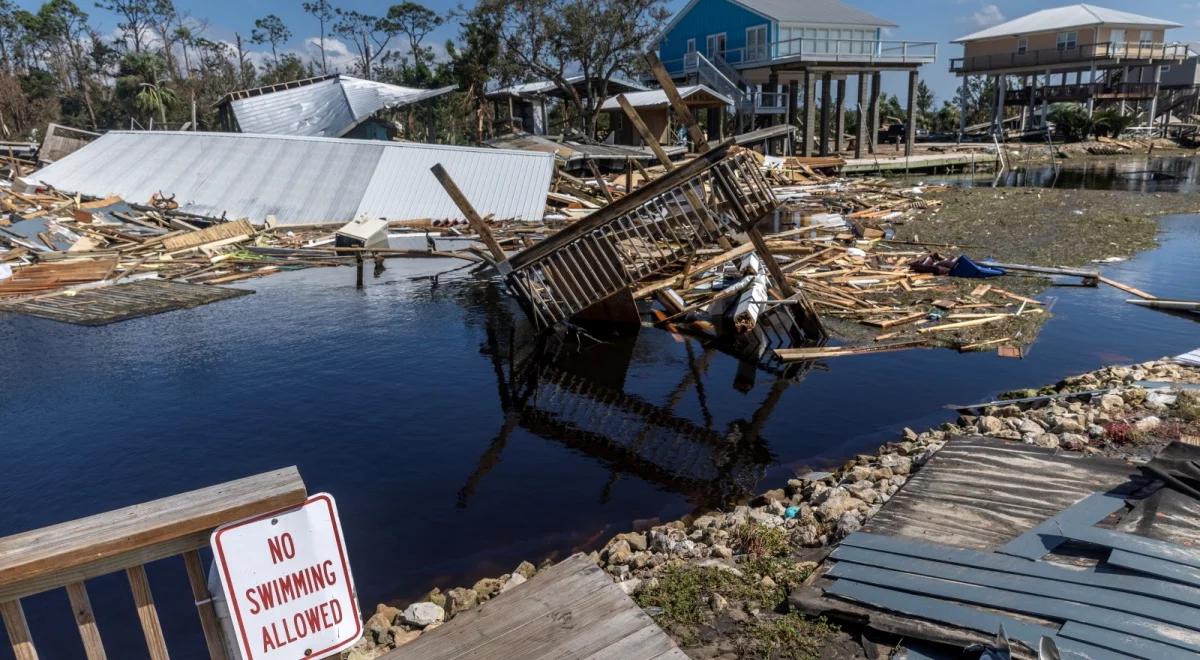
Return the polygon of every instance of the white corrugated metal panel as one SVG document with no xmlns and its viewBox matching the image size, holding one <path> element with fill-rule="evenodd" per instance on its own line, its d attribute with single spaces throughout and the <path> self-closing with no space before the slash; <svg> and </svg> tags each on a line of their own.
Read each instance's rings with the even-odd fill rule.
<svg viewBox="0 0 1200 660">
<path fill-rule="evenodd" d="M 303 86 L 233 101 L 231 105 L 241 132 L 255 134 L 275 134 L 326 137 L 337 137 L 356 124 L 356 120 L 342 88 L 337 79 L 330 79 Z"/>
<path fill-rule="evenodd" d="M 1084 4 L 1075 4 L 1065 6 L 1041 10 L 985 29 L 953 40 L 954 43 L 1056 30 L 1105 24 L 1170 28 L 1183 27 L 1177 23 L 1137 14 Z"/>
<path fill-rule="evenodd" d="M 231 105 L 242 133 L 325 137 L 340 137 L 383 108 L 398 107 L 453 91 L 454 86 L 430 90 L 404 87 L 344 76 L 340 76 L 309 84 L 232 101 Z"/>
<path fill-rule="evenodd" d="M 174 197 L 184 211 L 213 217 L 246 218 L 261 225 L 272 214 L 282 224 L 340 223 L 364 215 L 392 220 L 424 218 L 462 218 L 429 169 L 441 161 L 480 213 L 502 218 L 541 219 L 553 169 L 552 155 L 527 152 L 360 140 L 223 133 L 113 131 L 27 178 L 64 190 L 99 197 L 118 195 L 133 203 L 146 203 L 156 191 Z"/>
<path fill-rule="evenodd" d="M 439 219 L 464 217 L 429 170 L 440 162 L 481 216 L 490 214 L 499 219 L 540 219 L 544 214 L 546 194 L 554 168 L 554 156 L 545 153 L 418 144 L 393 143 L 404 148 L 390 149 L 384 152 L 358 212 L 369 217 L 385 217 L 390 220 L 424 218 Z M 396 209 L 403 209 L 405 215 L 396 215 Z"/>
</svg>

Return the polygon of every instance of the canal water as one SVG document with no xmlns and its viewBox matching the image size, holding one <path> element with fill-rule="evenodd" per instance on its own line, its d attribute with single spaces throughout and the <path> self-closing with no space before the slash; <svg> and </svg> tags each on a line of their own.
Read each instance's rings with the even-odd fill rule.
<svg viewBox="0 0 1200 660">
<path fill-rule="evenodd" d="M 1093 189 L 1156 193 L 1175 192 L 1200 192 L 1200 156 L 1185 157 L 1173 156 L 1112 160 L 1089 160 L 1083 161 L 1061 160 L 1056 163 L 1041 163 L 1030 166 L 1020 166 L 997 175 L 939 175 L 922 179 L 930 183 L 945 183 L 967 187 L 1045 187 L 1069 189 Z"/>
<path fill-rule="evenodd" d="M 1111 288 L 1052 287 L 1043 295 L 1055 312 L 1025 359 L 922 350 L 829 360 L 803 372 L 779 373 L 661 331 L 645 329 L 633 340 L 595 345 L 536 345 L 495 282 L 469 276 L 450 260 L 392 260 L 383 276 L 356 292 L 350 268 L 299 270 L 241 284 L 256 294 L 204 307 L 96 328 L 81 328 L 26 317 L 0 316 L 0 476 L 0 536 L 290 465 L 297 465 L 311 492 L 329 491 L 338 501 L 362 605 L 414 598 L 433 585 L 450 588 L 509 571 L 519 562 L 591 549 L 613 533 L 683 515 L 699 506 L 780 485 L 794 473 L 832 465 L 897 437 L 905 425 L 919 430 L 955 418 L 945 404 L 987 401 L 1003 390 L 1043 384 L 1106 364 L 1137 362 L 1200 347 L 1198 321 L 1124 303 L 1126 294 Z M 1102 267 L 1107 276 L 1165 297 L 1200 300 L 1200 216 L 1172 216 L 1161 220 L 1160 248 Z M 173 658 L 203 658 L 203 644 L 181 560 L 151 564 L 150 577 Z M 146 658 L 125 576 L 113 575 L 88 582 L 93 604 L 111 657 Z M 82 658 L 65 593 L 60 590 L 25 600 L 27 614 L 44 658 Z"/>
</svg>

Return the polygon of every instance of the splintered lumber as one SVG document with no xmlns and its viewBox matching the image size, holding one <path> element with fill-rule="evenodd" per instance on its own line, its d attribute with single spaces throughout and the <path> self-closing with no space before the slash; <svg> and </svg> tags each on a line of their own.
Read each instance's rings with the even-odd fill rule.
<svg viewBox="0 0 1200 660">
<path fill-rule="evenodd" d="M 117 267 L 117 259 L 98 259 L 70 262 L 37 264 L 14 269 L 11 277 L 0 281 L 0 297 L 35 293 L 72 285 L 103 280 Z"/>
<path fill-rule="evenodd" d="M 941 331 L 988 324 L 1001 320 L 1015 316 L 1008 314 L 999 314 L 964 321 L 927 327 L 918 329 L 917 332 L 921 334 Z"/>
<path fill-rule="evenodd" d="M 216 224 L 206 228 L 166 238 L 162 242 L 163 248 L 170 252 L 199 247 L 206 244 L 238 238 L 243 240 L 252 237 L 255 233 L 253 226 L 245 219 Z"/>
<path fill-rule="evenodd" d="M 922 311 L 906 315 L 901 317 L 883 320 L 867 320 L 863 321 L 864 325 L 881 328 L 888 328 L 900 325 L 911 323 L 924 318 L 928 315 Z"/>
<path fill-rule="evenodd" d="M 701 273 L 753 252 L 755 248 L 753 244 L 748 243 L 724 252 L 721 254 L 694 265 L 690 268 L 689 272 L 696 273 Z M 649 283 L 634 291 L 634 299 L 640 299 L 662 289 L 676 285 L 680 278 L 677 276 Z"/>
<path fill-rule="evenodd" d="M 1042 303 L 1035 299 L 1019 295 L 1000 288 L 993 286 L 992 291 L 993 291 L 1001 295 L 1017 301 L 1035 305 L 1042 305 Z"/>
<path fill-rule="evenodd" d="M 57 295 L 28 300 L 20 300 L 0 304 L 0 310 L 28 315 L 77 325 L 96 326 L 176 310 L 186 309 L 252 293 L 248 290 L 233 289 L 163 280 L 142 280 L 131 283 L 85 290 L 74 296 Z"/>
<path fill-rule="evenodd" d="M 1100 277 L 1099 271 L 1090 270 L 1092 271 L 1078 269 L 1057 267 L 1050 267 L 992 262 L 985 262 L 981 265 L 992 267 L 1023 272 L 1030 272 L 1043 274 L 1069 276 L 1098 281 Z"/>
<path fill-rule="evenodd" d="M 1154 300 L 1158 298 L 1153 295 L 1136 288 L 1100 275 L 1099 281 L 1113 287 L 1139 297 L 1146 300 Z"/>
<path fill-rule="evenodd" d="M 888 344 L 861 346 L 827 347 L 776 349 L 774 352 L 777 358 L 786 362 L 812 360 L 853 355 L 869 354 L 903 350 L 925 346 L 925 342 L 921 340 L 910 340 Z"/>
</svg>

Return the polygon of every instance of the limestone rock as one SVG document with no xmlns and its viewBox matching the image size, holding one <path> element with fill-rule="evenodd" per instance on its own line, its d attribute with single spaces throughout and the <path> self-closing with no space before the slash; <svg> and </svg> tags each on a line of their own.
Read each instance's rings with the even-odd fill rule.
<svg viewBox="0 0 1200 660">
<path fill-rule="evenodd" d="M 534 565 L 527 561 L 522 561 L 513 572 L 518 573 L 528 579 L 533 577 L 537 573 L 537 569 Z M 644 547 L 640 549 L 645 549 Z"/>
<path fill-rule="evenodd" d="M 525 577 L 518 573 L 517 574 L 513 574 L 500 590 L 502 594 L 528 581 Z"/>
<path fill-rule="evenodd" d="M 473 585 L 472 590 L 476 592 L 479 601 L 481 602 L 491 598 L 500 591 L 502 584 L 499 579 L 491 578 L 485 578 L 478 581 Z"/>
<path fill-rule="evenodd" d="M 1134 428 L 1141 432 L 1149 432 L 1155 429 L 1160 425 L 1161 421 L 1157 416 L 1148 416 L 1139 420 L 1134 423 Z"/>
<path fill-rule="evenodd" d="M 1034 440 L 1034 444 L 1040 447 L 1051 449 L 1054 449 L 1058 447 L 1060 443 L 1059 437 L 1052 433 L 1044 433 L 1037 436 Z"/>
<path fill-rule="evenodd" d="M 986 415 L 978 419 L 978 426 L 980 433 L 991 435 L 1004 430 L 1005 426 L 1003 420 L 997 417 L 989 415 Z"/>
<path fill-rule="evenodd" d="M 404 610 L 401 616 L 404 621 L 410 625 L 420 628 L 425 628 L 433 624 L 439 624 L 445 620 L 445 610 L 440 606 L 432 602 L 426 601 L 424 602 L 414 603 Z"/>
<path fill-rule="evenodd" d="M 461 612 L 475 608 L 479 603 L 479 596 L 475 590 L 460 588 L 451 589 L 447 594 L 447 609 L 451 617 Z"/>
<path fill-rule="evenodd" d="M 1101 409 L 1107 412 L 1120 412 L 1124 407 L 1125 401 L 1121 396 L 1110 393 L 1109 394 L 1105 394 L 1100 397 L 1099 405 Z"/>
</svg>

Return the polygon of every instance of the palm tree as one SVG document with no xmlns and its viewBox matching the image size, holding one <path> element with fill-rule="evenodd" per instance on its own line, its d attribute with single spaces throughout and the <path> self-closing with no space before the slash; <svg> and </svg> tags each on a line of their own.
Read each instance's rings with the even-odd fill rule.
<svg viewBox="0 0 1200 660">
<path fill-rule="evenodd" d="M 134 104 L 137 109 L 147 114 L 158 114 L 161 123 L 166 124 L 166 112 L 168 108 L 174 105 L 178 100 L 175 92 L 160 81 L 155 80 L 154 82 L 142 82 L 134 100 Z"/>
</svg>

